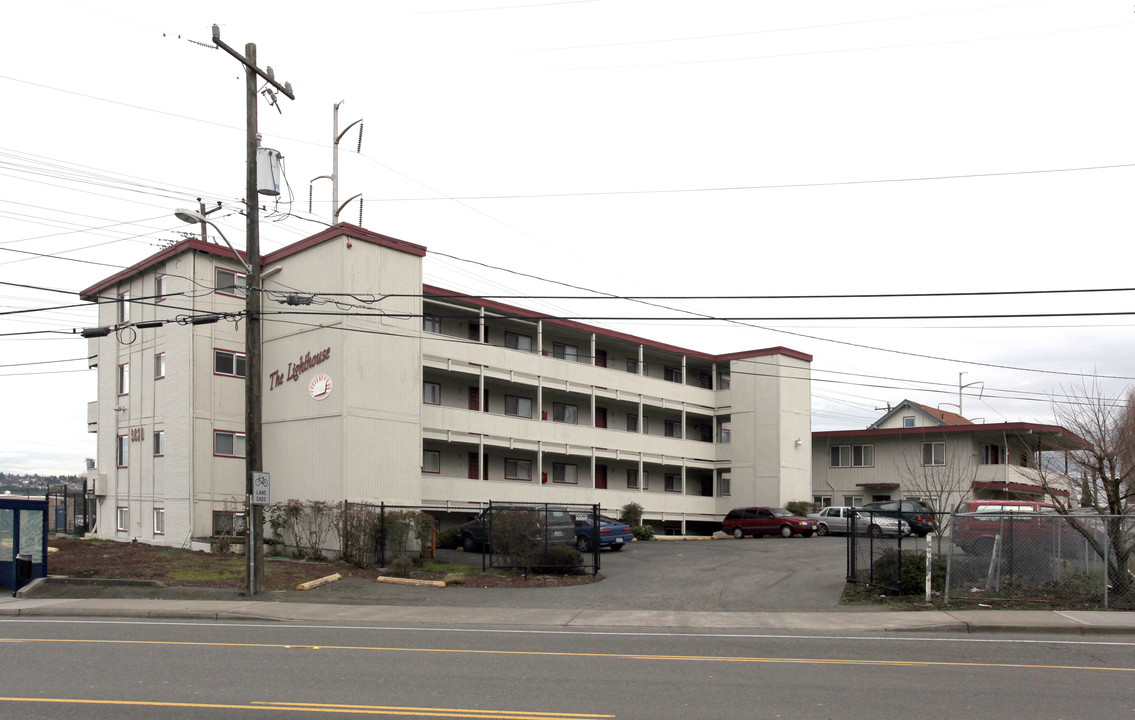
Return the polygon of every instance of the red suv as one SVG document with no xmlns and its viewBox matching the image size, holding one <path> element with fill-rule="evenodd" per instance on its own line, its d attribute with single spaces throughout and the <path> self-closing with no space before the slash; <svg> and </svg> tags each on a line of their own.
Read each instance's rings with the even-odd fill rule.
<svg viewBox="0 0 1135 720">
<path fill-rule="evenodd" d="M 768 534 L 779 534 L 786 538 L 798 533 L 804 537 L 811 537 L 817 531 L 817 523 L 815 519 L 796 516 L 782 508 L 758 507 L 733 508 L 725 517 L 722 526 L 723 533 L 732 534 L 733 538 L 742 539 L 746 534 L 758 537 Z"/>
</svg>

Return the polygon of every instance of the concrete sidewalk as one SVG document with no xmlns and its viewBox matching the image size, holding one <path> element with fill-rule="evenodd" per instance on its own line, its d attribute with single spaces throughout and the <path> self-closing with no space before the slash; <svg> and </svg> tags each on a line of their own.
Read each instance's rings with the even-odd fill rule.
<svg viewBox="0 0 1135 720">
<path fill-rule="evenodd" d="M 574 628 L 729 629 L 751 631 L 846 632 L 1048 633 L 1078 635 L 1135 634 L 1135 613 L 1096 611 L 1014 611 L 804 612 L 713 612 L 582 609 L 538 609 L 475 607 L 422 607 L 387 605 L 359 605 L 258 601 L 127 599 L 68 599 L 0 598 L 0 617 L 82 617 L 335 623 L 497 626 L 524 626 Z"/>
</svg>

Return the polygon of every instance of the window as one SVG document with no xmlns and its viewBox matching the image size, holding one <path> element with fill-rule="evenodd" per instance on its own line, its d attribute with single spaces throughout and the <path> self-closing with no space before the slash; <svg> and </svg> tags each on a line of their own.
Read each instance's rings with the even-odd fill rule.
<svg viewBox="0 0 1135 720">
<path fill-rule="evenodd" d="M 904 416 L 902 419 L 902 426 L 905 428 L 910 428 L 915 427 L 915 416 Z"/>
<path fill-rule="evenodd" d="M 666 492 L 682 492 L 682 480 L 681 475 L 668 473 L 664 477 L 665 486 L 664 488 Z"/>
<path fill-rule="evenodd" d="M 525 397 L 505 395 L 505 414 L 511 416 L 530 418 L 532 417 L 532 399 Z"/>
<path fill-rule="evenodd" d="M 725 496 L 731 496 L 731 477 L 722 476 L 719 481 L 719 495 L 724 497 Z"/>
<path fill-rule="evenodd" d="M 922 465 L 927 466 L 945 466 L 945 461 L 944 453 L 945 451 L 945 442 L 924 442 L 922 445 Z"/>
<path fill-rule="evenodd" d="M 638 488 L 638 471 L 635 469 L 627 469 L 627 488 Z"/>
<path fill-rule="evenodd" d="M 214 349 L 214 374 L 236 377 L 246 377 L 246 356 L 242 353 Z"/>
<path fill-rule="evenodd" d="M 222 431 L 214 431 L 214 455 L 222 457 L 232 457 L 241 458 L 245 457 L 246 449 L 246 438 L 244 433 L 238 433 Z"/>
<path fill-rule="evenodd" d="M 669 382 L 680 383 L 683 381 L 682 375 L 683 375 L 681 367 L 664 366 L 664 379 Z"/>
<path fill-rule="evenodd" d="M 164 522 L 164 508 L 154 508 L 153 513 L 153 531 L 155 535 L 165 535 Z"/>
<path fill-rule="evenodd" d="M 215 277 L 216 279 L 215 288 L 218 293 L 240 297 L 247 297 L 246 278 L 245 274 L 225 269 L 217 268 Z"/>
<path fill-rule="evenodd" d="M 129 463 L 129 438 L 125 435 L 118 435 L 116 442 L 116 466 L 120 468 L 128 467 Z"/>
<path fill-rule="evenodd" d="M 836 468 L 843 467 L 874 467 L 873 444 L 864 445 L 843 445 L 830 447 L 830 467 Z"/>
<path fill-rule="evenodd" d="M 575 464 L 553 463 L 553 483 L 577 484 L 577 467 Z"/>
<path fill-rule="evenodd" d="M 555 358 L 562 359 L 574 362 L 578 361 L 578 348 L 575 346 L 559 343 L 554 343 L 553 348 L 553 355 Z"/>
<path fill-rule="evenodd" d="M 863 496 L 855 495 L 844 495 L 843 498 L 843 505 L 848 506 L 859 506 L 863 504 Z"/>
<path fill-rule="evenodd" d="M 128 532 L 129 526 L 129 512 L 128 507 L 120 506 L 116 510 L 116 530 L 120 532 Z"/>
<path fill-rule="evenodd" d="M 129 363 L 118 365 L 117 391 L 120 396 L 129 394 Z"/>
<path fill-rule="evenodd" d="M 431 382 L 425 382 L 423 385 L 423 404 L 441 405 L 441 389 L 439 383 Z"/>
<path fill-rule="evenodd" d="M 441 334 L 441 321 L 439 317 L 434 315 L 426 314 L 423 317 L 423 331 L 426 332 Z"/>
<path fill-rule="evenodd" d="M 1005 460 L 1005 456 L 1000 446 L 987 444 L 981 444 L 980 449 L 980 464 L 989 465 L 1003 464 Z"/>
<path fill-rule="evenodd" d="M 731 428 L 720 428 L 720 433 L 719 442 L 723 444 L 727 444 L 731 443 Z"/>
<path fill-rule="evenodd" d="M 165 357 L 165 352 L 155 354 L 154 359 L 154 379 L 161 379 L 165 377 L 166 368 Z"/>
<path fill-rule="evenodd" d="M 155 302 L 162 302 L 168 297 L 168 287 L 167 276 L 163 274 L 158 274 L 155 278 Z"/>
<path fill-rule="evenodd" d="M 553 421 L 560 422 L 577 424 L 578 410 L 577 406 L 560 403 L 553 403 Z"/>
<path fill-rule="evenodd" d="M 527 460 L 513 459 L 505 459 L 505 479 L 522 480 L 528 481 L 532 479 L 532 475 L 531 462 Z"/>
<path fill-rule="evenodd" d="M 638 414 L 627 414 L 627 419 L 626 428 L 628 432 L 638 432 Z"/>
<path fill-rule="evenodd" d="M 832 504 L 832 497 L 824 495 L 813 495 L 813 504 L 819 507 L 824 508 L 829 508 Z"/>
<path fill-rule="evenodd" d="M 628 373 L 637 374 L 639 373 L 639 362 L 635 359 L 628 358 L 626 361 L 626 368 Z"/>
<path fill-rule="evenodd" d="M 505 332 L 505 347 L 528 352 L 532 352 L 532 338 L 527 335 L 523 335 L 511 332 Z"/>
<path fill-rule="evenodd" d="M 246 530 L 245 515 L 243 512 L 226 511 L 213 511 L 213 535 L 217 536 L 228 535 L 226 536 L 244 535 Z"/>
<path fill-rule="evenodd" d="M 666 437 L 678 438 L 682 438 L 682 427 L 680 421 L 666 420 L 664 433 Z"/>
<path fill-rule="evenodd" d="M 117 303 L 117 319 L 118 323 L 124 323 L 129 321 L 130 317 L 130 294 L 128 291 L 119 293 Z"/>
<path fill-rule="evenodd" d="M 153 431 L 153 454 L 155 457 L 164 456 L 164 430 Z"/>
<path fill-rule="evenodd" d="M 731 374 L 723 374 L 719 376 L 718 383 L 718 389 L 722 390 L 726 390 L 730 389 L 731 385 Z"/>
<path fill-rule="evenodd" d="M 431 473 L 435 474 L 440 473 L 440 452 L 431 450 L 423 450 L 422 473 Z"/>
</svg>

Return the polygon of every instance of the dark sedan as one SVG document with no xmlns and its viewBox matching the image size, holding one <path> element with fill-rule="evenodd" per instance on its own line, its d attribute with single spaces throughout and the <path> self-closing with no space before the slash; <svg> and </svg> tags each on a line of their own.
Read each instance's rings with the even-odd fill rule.
<svg viewBox="0 0 1135 720">
<path fill-rule="evenodd" d="M 600 515 L 599 520 L 599 528 L 598 547 L 618 551 L 633 540 L 633 532 L 628 524 L 620 520 Z M 591 552 L 595 546 L 595 529 L 592 524 L 592 514 L 577 514 L 573 516 L 575 524 L 576 547 L 581 552 Z"/>
</svg>

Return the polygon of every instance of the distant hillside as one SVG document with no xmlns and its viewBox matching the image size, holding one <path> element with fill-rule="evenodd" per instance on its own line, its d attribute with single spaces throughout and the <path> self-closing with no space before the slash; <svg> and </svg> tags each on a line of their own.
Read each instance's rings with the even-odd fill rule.
<svg viewBox="0 0 1135 720">
<path fill-rule="evenodd" d="M 48 475 L 13 473 L 0 472 L 0 494 L 7 492 L 18 495 L 35 495 L 47 492 L 48 488 L 57 489 L 62 485 L 68 485 L 70 490 L 81 492 L 85 478 L 78 475 Z"/>
</svg>

